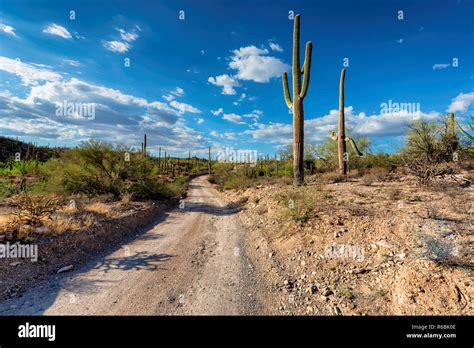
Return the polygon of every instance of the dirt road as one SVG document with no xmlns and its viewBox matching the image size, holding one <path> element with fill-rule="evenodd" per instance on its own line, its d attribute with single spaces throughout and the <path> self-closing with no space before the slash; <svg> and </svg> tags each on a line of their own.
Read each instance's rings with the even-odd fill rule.
<svg viewBox="0 0 474 348">
<path fill-rule="evenodd" d="M 22 297 L 11 299 L 0 304 L 0 315 L 148 315 L 171 314 L 267 314 L 266 306 L 262 304 L 262 283 L 248 257 L 244 246 L 245 233 L 235 215 L 236 207 L 228 206 L 207 181 L 205 176 L 191 180 L 188 196 L 177 208 L 167 213 L 149 230 L 105 256 L 100 256 L 72 272 L 58 274 L 43 282 L 37 284 L 25 292 Z"/>
</svg>

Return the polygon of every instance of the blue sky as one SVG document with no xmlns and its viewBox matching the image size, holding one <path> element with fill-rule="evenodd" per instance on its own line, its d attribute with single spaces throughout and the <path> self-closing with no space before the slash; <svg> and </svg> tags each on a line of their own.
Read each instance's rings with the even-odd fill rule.
<svg viewBox="0 0 474 348">
<path fill-rule="evenodd" d="M 73 146 L 87 137 L 139 146 L 144 132 L 148 134 L 150 151 L 156 151 L 160 146 L 177 155 L 190 151 L 204 153 L 207 146 L 257 150 L 270 155 L 292 140 L 291 116 L 284 102 L 281 81 L 282 70 L 290 71 L 293 23 L 288 12 L 301 13 L 301 48 L 309 39 L 314 43 L 310 88 L 304 101 L 306 142 L 314 143 L 324 142 L 337 123 L 339 77 L 344 59 L 348 58 L 345 89 L 347 122 L 353 133 L 369 137 L 373 141 L 372 151 L 395 151 L 402 145 L 407 123 L 415 119 L 437 120 L 451 110 L 462 120 L 472 113 L 474 102 L 473 1 L 333 1 L 271 0 L 236 1 L 222 0 L 178 1 L 20 1 L 2 0 L 0 7 L 0 134 L 44 144 Z M 58 105 L 94 106 L 93 117 L 80 112 L 72 114 L 57 113 Z M 413 103 L 414 109 L 382 114 L 381 103 Z"/>
</svg>

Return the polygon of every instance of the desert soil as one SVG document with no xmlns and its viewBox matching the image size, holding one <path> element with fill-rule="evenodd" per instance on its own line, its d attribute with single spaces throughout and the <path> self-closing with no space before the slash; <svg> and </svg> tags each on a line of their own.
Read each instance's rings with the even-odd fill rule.
<svg viewBox="0 0 474 348">
<path fill-rule="evenodd" d="M 465 173 L 450 181 L 443 181 L 431 187 L 420 186 L 414 178 L 407 176 L 367 183 L 359 178 L 337 183 L 322 184 L 319 177 L 307 177 L 307 185 L 297 190 L 286 184 L 262 185 L 253 188 L 224 192 L 230 201 L 247 201 L 246 208 L 239 212 L 239 217 L 255 244 L 254 264 L 260 265 L 264 262 L 273 264 L 265 273 L 273 287 L 275 310 L 284 315 L 473 315 L 474 280 L 474 187 L 469 183 L 473 173 Z"/>
</svg>

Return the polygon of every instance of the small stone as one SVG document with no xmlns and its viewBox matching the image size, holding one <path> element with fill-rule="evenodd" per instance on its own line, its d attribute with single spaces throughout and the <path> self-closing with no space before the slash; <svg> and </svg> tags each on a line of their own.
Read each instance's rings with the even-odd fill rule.
<svg viewBox="0 0 474 348">
<path fill-rule="evenodd" d="M 44 233 L 48 232 L 48 227 L 44 225 L 37 227 L 35 230 L 36 233 Z"/>
<path fill-rule="evenodd" d="M 349 303 L 348 307 L 350 308 L 348 309 L 353 309 L 351 310 L 355 309 L 356 305 L 353 303 Z"/>
<path fill-rule="evenodd" d="M 334 306 L 333 309 L 335 315 L 341 315 L 341 311 L 339 307 L 338 306 Z"/>
<path fill-rule="evenodd" d="M 305 261 L 301 261 L 301 266 L 305 266 L 306 264 L 306 262 Z"/>
<path fill-rule="evenodd" d="M 74 267 L 73 265 L 70 265 L 63 267 L 58 270 L 57 272 L 58 274 L 61 273 L 69 271 L 73 269 Z"/>
<path fill-rule="evenodd" d="M 23 263 L 18 261 L 17 262 L 13 262 L 9 264 L 9 266 L 14 267 L 18 266 L 19 265 Z"/>
<path fill-rule="evenodd" d="M 327 297 L 328 296 L 332 295 L 333 293 L 333 292 L 330 288 L 326 288 L 322 290 L 322 295 Z"/>
<path fill-rule="evenodd" d="M 294 285 L 292 281 L 290 280 L 285 280 L 284 285 L 285 283 L 286 288 L 290 290 L 291 289 L 295 286 Z"/>
<path fill-rule="evenodd" d="M 270 252 L 269 254 L 269 258 L 271 258 L 276 254 L 274 252 Z"/>
</svg>

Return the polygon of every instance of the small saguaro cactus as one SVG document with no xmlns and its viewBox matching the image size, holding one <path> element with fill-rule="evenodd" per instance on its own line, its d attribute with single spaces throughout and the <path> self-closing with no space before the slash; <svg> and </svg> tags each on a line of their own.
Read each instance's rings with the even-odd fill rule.
<svg viewBox="0 0 474 348">
<path fill-rule="evenodd" d="M 145 132 L 144 136 L 143 149 L 143 153 L 146 157 L 147 151 L 147 136 Z"/>
<path fill-rule="evenodd" d="M 300 65 L 300 15 L 295 15 L 294 20 L 293 47 L 292 76 L 293 99 L 291 99 L 288 82 L 287 72 L 283 72 L 282 79 L 284 93 L 284 97 L 286 104 L 293 112 L 293 161 L 294 185 L 300 185 L 304 183 L 304 165 L 303 161 L 304 155 L 304 121 L 303 100 L 307 94 L 310 80 L 311 57 L 312 49 L 312 44 L 309 40 L 306 45 L 305 58 L 302 69 Z M 303 82 L 301 85 L 301 75 L 303 75 Z"/>
<path fill-rule="evenodd" d="M 331 133 L 331 138 L 337 141 L 338 145 L 338 153 L 339 173 L 343 175 L 347 175 L 347 166 L 348 158 L 346 142 L 350 142 L 353 149 L 359 156 L 363 155 L 359 150 L 355 142 L 352 138 L 345 135 L 345 125 L 344 102 L 344 91 L 345 69 L 342 69 L 341 73 L 340 82 L 339 108 L 338 133 L 334 132 Z"/>
</svg>

